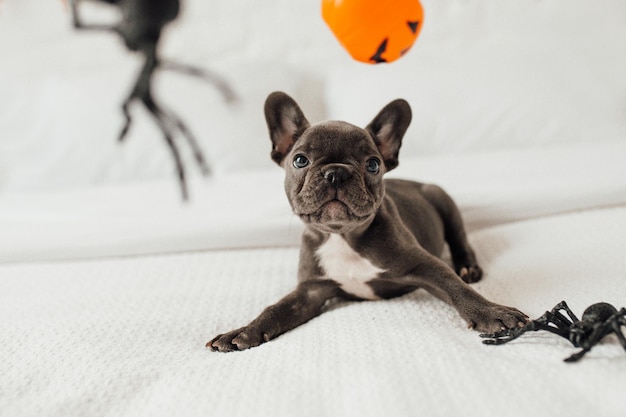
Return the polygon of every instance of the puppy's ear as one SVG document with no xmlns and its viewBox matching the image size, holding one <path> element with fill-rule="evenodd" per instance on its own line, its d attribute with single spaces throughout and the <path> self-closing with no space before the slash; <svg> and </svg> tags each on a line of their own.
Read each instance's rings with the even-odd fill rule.
<svg viewBox="0 0 626 417">
<path fill-rule="evenodd" d="M 370 123 L 365 129 L 372 135 L 383 158 L 386 169 L 388 171 L 398 166 L 398 156 L 403 137 L 411 121 L 412 115 L 409 104 L 404 99 L 397 99 L 386 105 Z"/>
<path fill-rule="evenodd" d="M 309 127 L 309 123 L 297 103 L 289 96 L 282 92 L 273 92 L 267 97 L 264 108 L 266 121 L 273 146 L 272 145 L 271 157 L 277 164 L 281 165 L 284 158 L 300 135 Z"/>
</svg>

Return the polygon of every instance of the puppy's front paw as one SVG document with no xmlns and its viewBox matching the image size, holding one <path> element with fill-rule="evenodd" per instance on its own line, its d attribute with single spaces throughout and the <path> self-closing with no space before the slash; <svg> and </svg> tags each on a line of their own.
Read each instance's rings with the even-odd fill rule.
<svg viewBox="0 0 626 417">
<path fill-rule="evenodd" d="M 469 315 L 468 322 L 468 327 L 484 333 L 494 333 L 506 329 L 521 327 L 528 322 L 529 317 L 517 309 L 496 304 L 492 304 L 480 309 Z"/>
<path fill-rule="evenodd" d="M 482 277 L 483 273 L 481 268 L 476 264 L 472 265 L 466 265 L 458 268 L 457 273 L 465 283 L 474 283 L 479 281 Z"/>
<path fill-rule="evenodd" d="M 205 345 L 213 351 L 228 352 L 242 350 L 258 346 L 263 343 L 269 341 L 269 336 L 258 329 L 254 327 L 248 326 L 237 329 L 227 333 L 218 335 Z"/>
</svg>

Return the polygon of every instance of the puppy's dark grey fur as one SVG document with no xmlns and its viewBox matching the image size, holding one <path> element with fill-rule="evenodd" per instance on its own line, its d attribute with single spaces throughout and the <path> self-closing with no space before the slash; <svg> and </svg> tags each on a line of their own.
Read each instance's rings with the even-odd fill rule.
<svg viewBox="0 0 626 417">
<path fill-rule="evenodd" d="M 344 122 L 330 121 L 310 125 L 296 102 L 284 93 L 275 92 L 268 97 L 265 104 L 265 114 L 273 146 L 271 158 L 286 170 L 285 191 L 294 212 L 307 224 L 302 240 L 298 275 L 299 283 L 296 289 L 277 303 L 267 308 L 247 326 L 219 335 L 206 344 L 215 351 L 243 350 L 267 342 L 322 313 L 327 302 L 337 298 L 355 300 L 392 298 L 422 288 L 453 306 L 470 327 L 483 332 L 493 332 L 522 325 L 529 318 L 518 310 L 488 301 L 467 284 L 481 279 L 482 272 L 468 243 L 459 211 L 451 198 L 437 186 L 402 180 L 383 180 L 383 174 L 397 166 L 402 138 L 411 120 L 411 109 L 405 100 L 396 100 L 386 105 L 365 129 Z M 447 241 L 454 265 L 454 270 L 439 258 Z"/>
</svg>

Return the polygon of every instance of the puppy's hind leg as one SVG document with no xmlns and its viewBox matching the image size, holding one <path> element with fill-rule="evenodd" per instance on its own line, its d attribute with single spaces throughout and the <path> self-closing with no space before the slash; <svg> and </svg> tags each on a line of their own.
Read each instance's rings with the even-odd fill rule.
<svg viewBox="0 0 626 417">
<path fill-rule="evenodd" d="M 422 191 L 425 198 L 435 207 L 444 223 L 445 235 L 445 239 L 448 244 L 456 273 L 467 283 L 471 283 L 479 281 L 482 277 L 482 270 L 477 262 L 475 254 L 468 241 L 460 211 L 450 196 L 440 187 L 433 185 L 424 185 Z"/>
</svg>

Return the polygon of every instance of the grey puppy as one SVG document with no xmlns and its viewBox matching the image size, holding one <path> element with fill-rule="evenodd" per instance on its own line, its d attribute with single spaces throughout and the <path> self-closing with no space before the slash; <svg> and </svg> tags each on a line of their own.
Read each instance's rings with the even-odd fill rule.
<svg viewBox="0 0 626 417">
<path fill-rule="evenodd" d="M 394 179 L 383 180 L 383 174 L 396 167 L 402 139 L 411 119 L 411 109 L 406 101 L 398 99 L 385 106 L 365 129 L 341 121 L 329 121 L 310 125 L 297 103 L 282 91 L 268 95 L 265 105 L 265 115 L 273 147 L 271 154 L 273 160 L 285 169 L 285 190 L 293 211 L 306 225 L 302 238 L 298 275 L 299 283 L 295 290 L 265 310 L 247 326 L 217 336 L 206 345 L 213 350 L 225 352 L 254 347 L 275 338 L 321 314 L 328 302 L 334 299 L 359 300 L 389 299 L 422 288 L 453 306 L 471 328 L 488 333 L 523 325 L 529 318 L 519 310 L 490 302 L 467 285 L 479 280 L 483 273 L 467 240 L 460 213 L 452 199 L 438 186 Z M 454 270 L 439 258 L 446 242 L 449 246 Z"/>
</svg>

